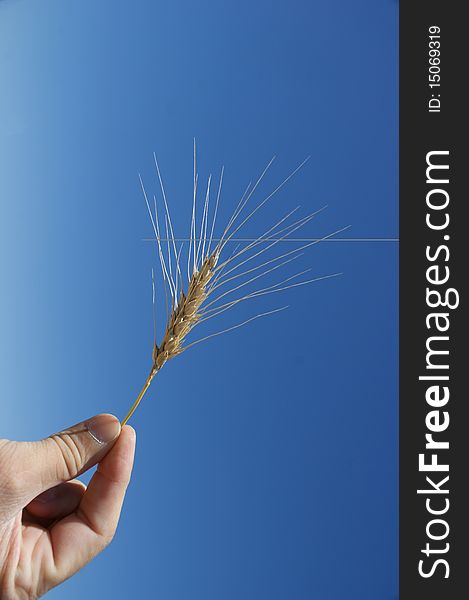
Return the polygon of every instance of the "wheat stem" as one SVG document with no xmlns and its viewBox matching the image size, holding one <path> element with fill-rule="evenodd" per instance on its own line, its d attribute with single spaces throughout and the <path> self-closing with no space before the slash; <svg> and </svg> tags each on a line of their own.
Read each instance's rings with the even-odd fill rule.
<svg viewBox="0 0 469 600">
<path fill-rule="evenodd" d="M 140 403 L 143 398 L 153 379 L 157 372 L 156 370 L 152 369 L 144 385 L 137 398 L 125 417 L 121 422 L 121 427 L 123 427 L 128 421 Z"/>
</svg>

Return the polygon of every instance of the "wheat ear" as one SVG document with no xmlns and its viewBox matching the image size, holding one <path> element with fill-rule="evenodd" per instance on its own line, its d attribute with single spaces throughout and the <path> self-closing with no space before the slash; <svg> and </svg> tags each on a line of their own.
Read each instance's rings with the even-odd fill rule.
<svg viewBox="0 0 469 600">
<path fill-rule="evenodd" d="M 184 339 L 198 322 L 201 316 L 200 311 L 201 307 L 208 295 L 208 287 L 213 277 L 218 260 L 218 249 L 205 258 L 199 271 L 194 271 L 188 286 L 187 293 L 181 292 L 177 306 L 171 312 L 162 341 L 159 347 L 155 341 L 153 352 L 153 364 L 149 375 L 138 397 L 121 423 L 122 427 L 126 424 L 142 400 L 154 377 L 167 361 L 176 356 L 182 352 Z"/>
<path fill-rule="evenodd" d="M 143 387 L 121 424 L 126 424 L 142 400 L 154 377 L 167 361 L 194 345 L 213 337 L 238 328 L 258 318 L 273 314 L 288 307 L 279 308 L 257 314 L 240 323 L 186 344 L 186 337 L 197 324 L 208 320 L 243 302 L 339 275 L 338 273 L 298 281 L 309 269 L 298 272 L 272 285 L 245 292 L 241 296 L 225 301 L 226 297 L 266 276 L 302 255 L 301 251 L 346 229 L 341 229 L 320 239 L 311 241 L 287 252 L 280 252 L 275 256 L 242 270 L 243 266 L 263 255 L 312 220 L 322 209 L 292 222 L 290 218 L 299 207 L 290 211 L 262 234 L 238 250 L 239 244 L 228 258 L 219 260 L 223 250 L 230 241 L 235 241 L 235 235 L 291 178 L 307 162 L 304 161 L 244 217 L 243 212 L 273 161 L 269 161 L 254 185 L 249 184 L 234 211 L 217 243 L 212 247 L 215 225 L 219 204 L 224 169 L 221 170 L 215 207 L 210 218 L 210 193 L 211 175 L 208 180 L 200 223 L 197 223 L 197 189 L 199 180 L 196 168 L 196 151 L 194 142 L 194 184 L 187 265 L 188 285 L 184 292 L 180 263 L 182 245 L 177 247 L 164 186 L 156 157 L 155 164 L 164 205 L 164 229 L 166 238 L 162 240 L 156 197 L 154 196 L 154 210 L 153 214 L 141 177 L 140 183 L 155 236 L 165 294 L 167 319 L 164 333 L 160 346 L 156 342 L 156 315 L 154 278 L 152 274 L 154 325 L 154 341 L 151 370 Z M 215 291 L 230 283 L 229 288 L 221 292 Z M 205 301 L 212 294 L 216 297 L 210 302 Z M 213 221 L 209 227 L 209 218 Z"/>
</svg>

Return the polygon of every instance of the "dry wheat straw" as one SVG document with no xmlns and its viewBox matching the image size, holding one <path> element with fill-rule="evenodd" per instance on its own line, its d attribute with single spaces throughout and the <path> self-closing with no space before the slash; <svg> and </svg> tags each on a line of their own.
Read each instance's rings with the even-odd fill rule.
<svg viewBox="0 0 469 600">
<path fill-rule="evenodd" d="M 185 340 L 193 328 L 199 323 L 215 317 L 242 302 L 335 276 L 339 273 L 296 281 L 310 269 L 298 272 L 275 284 L 249 292 L 232 300 L 224 301 L 220 304 L 221 300 L 301 256 L 303 250 L 346 229 L 341 229 L 322 238 L 314 240 L 240 272 L 239 268 L 260 256 L 283 241 L 314 218 L 322 209 L 286 225 L 290 217 L 299 207 L 289 212 L 257 238 L 251 241 L 239 251 L 237 246 L 231 256 L 221 262 L 219 257 L 229 241 L 233 241 L 235 235 L 263 205 L 267 203 L 303 165 L 304 161 L 246 216 L 242 217 L 243 211 L 259 185 L 274 159 L 269 162 L 253 186 L 248 185 L 216 245 L 212 247 L 224 172 L 222 167 L 219 181 L 215 208 L 209 225 L 211 175 L 208 179 L 203 205 L 201 221 L 197 232 L 197 190 L 199 182 L 196 163 L 196 150 L 194 141 L 194 164 L 193 197 L 187 265 L 188 287 L 184 293 L 180 261 L 182 246 L 177 247 L 165 191 L 158 163 L 155 156 L 155 165 L 164 206 L 164 230 L 166 238 L 162 239 L 156 197 L 154 196 L 154 212 L 152 212 L 146 191 L 141 178 L 140 183 L 155 236 L 164 287 L 167 319 L 161 344 L 156 344 L 155 288 L 153 270 L 152 281 L 154 316 L 154 344 L 151 369 L 143 388 L 122 422 L 122 426 L 126 424 L 141 401 L 155 376 L 167 361 L 194 345 L 213 337 L 238 328 L 258 318 L 278 312 L 288 307 L 283 307 L 257 314 L 242 322 L 185 345 Z M 215 299 L 207 303 L 207 298 L 221 287 L 248 274 L 249 278 L 216 295 Z M 255 276 L 250 274 L 261 269 Z"/>
</svg>

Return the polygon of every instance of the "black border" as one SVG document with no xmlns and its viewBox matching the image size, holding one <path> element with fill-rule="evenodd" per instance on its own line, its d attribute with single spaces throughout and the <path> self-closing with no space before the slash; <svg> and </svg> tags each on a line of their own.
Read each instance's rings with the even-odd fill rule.
<svg viewBox="0 0 469 600">
<path fill-rule="evenodd" d="M 467 272 L 466 261 L 469 256 L 469 220 L 464 219 L 469 203 L 466 179 L 469 169 L 466 164 L 468 139 L 467 128 L 469 101 L 462 90 L 468 76 L 467 51 L 469 24 L 463 17 L 464 3 L 427 1 L 402 3 L 400 7 L 400 596 L 401 600 L 449 600 L 469 597 L 466 580 L 469 575 L 469 399 L 464 379 L 469 365 L 464 318 Z M 447 540 L 450 545 L 446 558 L 450 567 L 449 578 L 444 578 L 445 568 L 438 568 L 432 577 L 425 579 L 418 572 L 419 560 L 426 557 L 420 552 L 427 540 L 425 528 L 430 518 L 425 506 L 425 497 L 416 492 L 425 485 L 425 474 L 419 473 L 418 455 L 425 451 L 425 417 L 430 408 L 425 400 L 426 383 L 417 379 L 424 373 L 426 364 L 426 340 L 430 336 L 424 320 L 429 310 L 426 304 L 426 270 L 429 265 L 425 253 L 427 245 L 435 247 L 442 242 L 443 233 L 430 231 L 425 221 L 427 211 L 426 154 L 433 150 L 449 150 L 449 185 L 445 186 L 450 196 L 450 225 L 444 233 L 450 235 L 449 248 L 450 285 L 460 292 L 460 306 L 450 312 L 451 323 L 449 331 L 450 397 L 447 408 L 450 418 L 449 429 L 439 438 L 449 440 L 450 448 L 440 452 L 440 460 L 446 459 L 450 466 L 449 493 L 450 507 L 446 516 L 450 529 Z M 428 87 L 429 47 L 428 29 L 432 24 L 441 27 L 441 101 L 441 113 L 428 113 L 428 101 L 432 90 Z"/>
</svg>

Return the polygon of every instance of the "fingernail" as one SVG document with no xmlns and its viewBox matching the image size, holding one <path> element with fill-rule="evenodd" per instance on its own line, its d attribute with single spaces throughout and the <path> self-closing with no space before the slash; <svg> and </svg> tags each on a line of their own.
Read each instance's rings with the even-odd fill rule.
<svg viewBox="0 0 469 600">
<path fill-rule="evenodd" d="M 111 442 L 119 435 L 121 428 L 119 420 L 115 416 L 108 414 L 99 415 L 89 420 L 86 424 L 87 429 L 92 437 L 100 444 L 105 444 Z"/>
</svg>

